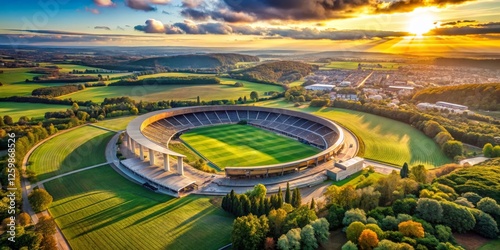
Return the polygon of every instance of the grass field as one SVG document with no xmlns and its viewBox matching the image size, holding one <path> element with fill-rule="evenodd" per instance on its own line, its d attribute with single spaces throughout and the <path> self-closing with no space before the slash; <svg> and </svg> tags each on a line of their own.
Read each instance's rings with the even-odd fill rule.
<svg viewBox="0 0 500 250">
<path fill-rule="evenodd" d="M 44 143 L 34 151 L 29 160 L 30 162 L 28 169 L 35 172 L 39 181 L 64 173 L 78 169 L 106 162 L 105 155 L 105 149 L 107 142 L 115 134 L 111 132 L 89 126 L 84 126 L 57 136 Z"/>
<path fill-rule="evenodd" d="M 12 117 L 14 121 L 18 121 L 21 116 L 26 116 L 30 118 L 43 118 L 46 112 L 64 111 L 72 106 L 58 105 L 49 104 L 31 103 L 4 102 L 0 102 L 0 116 L 8 115 Z"/>
<path fill-rule="evenodd" d="M 363 68 L 371 69 L 376 70 L 397 70 L 399 66 L 403 65 L 399 63 L 387 62 L 363 62 L 341 61 L 333 61 L 320 68 L 320 69 L 324 70 L 333 69 L 345 69 L 354 70 L 358 69 L 358 64 L 360 63 L 363 65 L 369 65 L 370 67 L 363 66 Z M 372 67 L 370 66 L 373 65 L 377 65 L 375 64 L 379 64 L 383 67 L 382 68 Z"/>
<path fill-rule="evenodd" d="M 204 196 L 196 196 L 192 195 L 179 199 L 175 199 L 165 195 L 154 193 L 125 179 L 109 167 L 102 167 L 81 172 L 45 183 L 45 187 L 54 198 L 54 201 L 49 209 L 66 238 L 73 249 L 148 249 L 217 249 L 229 243 L 233 217 L 211 203 L 211 198 Z"/>
<path fill-rule="evenodd" d="M 320 151 L 316 148 L 309 146 L 292 139 L 267 131 L 247 125 L 236 125 L 223 125 L 200 128 L 193 129 L 183 134 L 180 138 L 216 165 L 222 169 L 228 166 L 256 166 L 281 163 L 293 161 L 313 155 Z"/>
<path fill-rule="evenodd" d="M 500 249 L 500 239 L 496 239 L 498 240 L 493 240 L 480 247 L 479 250 L 496 250 Z"/>
<path fill-rule="evenodd" d="M 244 81 L 237 81 L 243 83 L 245 87 L 236 87 L 230 86 L 236 82 L 235 79 L 221 78 L 222 84 L 212 85 L 167 85 L 127 86 L 113 86 L 86 88 L 85 90 L 58 97 L 63 99 L 70 98 L 77 100 L 91 100 L 95 102 L 102 102 L 107 97 L 113 97 L 128 96 L 135 100 L 140 101 L 179 100 L 196 100 L 197 96 L 200 96 L 200 99 L 205 101 L 227 99 L 237 99 L 244 96 L 249 98 L 251 91 L 257 91 L 261 97 L 264 97 L 264 92 L 275 91 L 282 91 L 283 89 L 279 86 L 270 85 L 255 83 Z M 155 74 L 147 77 L 156 77 L 163 74 Z"/>
<path fill-rule="evenodd" d="M 126 129 L 127 125 L 134 119 L 138 117 L 136 116 L 127 116 L 125 117 L 124 117 L 109 119 L 104 120 L 97 123 L 95 125 L 113 130 L 117 131 Z"/>
<path fill-rule="evenodd" d="M 452 162 L 442 152 L 435 142 L 416 129 L 406 124 L 386 118 L 366 113 L 342 109 L 326 108 L 294 108 L 292 103 L 287 103 L 283 101 L 274 100 L 268 102 L 258 103 L 258 105 L 273 107 L 282 107 L 306 112 L 325 117 L 339 123 L 354 132 L 363 142 L 365 146 L 365 151 L 363 157 L 371 159 L 401 166 L 406 162 L 411 166 L 422 164 L 429 168 L 435 167 Z"/>
</svg>

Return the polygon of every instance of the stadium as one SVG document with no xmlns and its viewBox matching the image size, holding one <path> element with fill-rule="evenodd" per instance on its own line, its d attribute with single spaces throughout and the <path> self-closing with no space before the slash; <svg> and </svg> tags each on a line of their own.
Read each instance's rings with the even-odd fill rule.
<svg viewBox="0 0 500 250">
<path fill-rule="evenodd" d="M 301 158 L 303 154 L 299 154 L 299 159 L 266 165 L 254 165 L 250 166 L 238 165 L 229 165 L 224 167 L 225 176 L 232 179 L 251 178 L 265 178 L 275 176 L 281 176 L 316 166 L 333 158 L 342 148 L 344 144 L 344 137 L 343 130 L 332 121 L 302 112 L 276 108 L 267 108 L 251 106 L 201 106 L 195 107 L 176 108 L 152 112 L 138 117 L 128 124 L 124 137 L 125 146 L 132 152 L 134 157 L 121 161 L 122 165 L 135 175 L 147 180 L 147 185 L 177 193 L 184 191 L 193 185 L 196 181 L 184 174 L 184 165 L 183 160 L 186 156 L 169 149 L 169 144 L 173 139 L 201 128 L 215 127 L 227 124 L 243 124 L 269 132 L 277 136 L 284 137 L 304 145 L 315 149 L 315 153 Z M 212 161 L 212 157 L 204 157 L 193 145 L 191 149 L 208 161 Z M 175 165 L 175 173 L 171 166 L 171 158 L 176 158 Z M 208 144 L 203 141 L 196 140 L 198 144 Z M 287 152 L 287 148 L 283 148 L 279 151 Z M 157 162 L 163 168 L 156 166 Z"/>
</svg>

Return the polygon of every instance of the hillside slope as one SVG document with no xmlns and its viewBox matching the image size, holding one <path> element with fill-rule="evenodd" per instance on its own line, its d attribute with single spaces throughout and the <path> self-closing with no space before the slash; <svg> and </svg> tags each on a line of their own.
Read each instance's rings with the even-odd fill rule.
<svg viewBox="0 0 500 250">
<path fill-rule="evenodd" d="M 299 62 L 291 61 L 280 61 L 274 62 L 264 63 L 257 66 L 239 71 L 236 71 L 230 74 L 233 78 L 250 81 L 265 83 L 273 83 L 271 84 L 279 83 L 284 84 L 298 80 L 314 71 L 318 69 L 317 66 Z"/>
<path fill-rule="evenodd" d="M 162 57 L 156 57 L 152 58 L 142 59 L 128 63 L 130 65 L 148 67 L 157 67 L 155 66 L 167 67 L 173 69 L 214 69 L 223 67 L 232 66 L 239 62 L 258 62 L 259 58 L 254 56 L 238 54 L 226 53 L 228 54 L 215 54 L 193 55 L 182 55 Z"/>
</svg>

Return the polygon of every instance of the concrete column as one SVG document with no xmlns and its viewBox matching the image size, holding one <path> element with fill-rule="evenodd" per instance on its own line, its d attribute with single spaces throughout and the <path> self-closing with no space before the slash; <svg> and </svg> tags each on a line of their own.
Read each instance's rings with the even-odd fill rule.
<svg viewBox="0 0 500 250">
<path fill-rule="evenodd" d="M 139 144 L 140 158 L 142 160 L 144 160 L 145 159 L 144 154 L 143 146 Z"/>
<path fill-rule="evenodd" d="M 130 151 L 131 150 L 132 151 L 133 150 L 133 146 L 131 137 L 129 136 L 127 136 L 128 145 L 127 143 L 127 145 Z"/>
<path fill-rule="evenodd" d="M 178 160 L 177 169 L 178 173 L 183 176 L 184 176 L 183 161 L 183 157 L 178 157 L 177 160 Z"/>
<path fill-rule="evenodd" d="M 131 144 L 130 142 L 130 148 L 129 148 L 134 157 L 136 156 L 135 151 L 135 141 L 131 140 L 130 139 Z"/>
<path fill-rule="evenodd" d="M 151 166 L 154 166 L 155 162 L 155 160 L 154 151 L 151 149 L 149 149 L 149 153 L 150 163 Z"/>
<path fill-rule="evenodd" d="M 164 170 L 166 171 L 170 171 L 170 167 L 169 156 L 168 154 L 163 154 L 164 162 L 163 161 L 164 166 Z"/>
</svg>

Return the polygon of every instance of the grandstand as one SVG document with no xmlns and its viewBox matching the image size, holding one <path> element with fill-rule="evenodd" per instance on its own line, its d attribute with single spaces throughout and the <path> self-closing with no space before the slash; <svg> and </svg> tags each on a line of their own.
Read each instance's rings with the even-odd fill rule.
<svg viewBox="0 0 500 250">
<path fill-rule="evenodd" d="M 295 139 L 303 143 L 319 148 L 323 151 L 313 156 L 297 161 L 266 166 L 244 167 L 233 166 L 225 168 L 226 176 L 231 177 L 266 177 L 274 175 L 283 175 L 290 172 L 295 172 L 303 168 L 315 166 L 322 162 L 326 162 L 340 150 L 343 144 L 343 136 L 341 128 L 331 121 L 309 114 L 285 109 L 256 107 L 252 106 L 204 106 L 198 107 L 177 108 L 153 112 L 139 117 L 132 121 L 127 128 L 127 140 L 130 145 L 139 144 L 141 159 L 144 160 L 143 147 L 149 150 L 151 156 L 156 152 L 162 153 L 166 159 L 170 155 L 183 159 L 184 156 L 169 150 L 168 146 L 171 139 L 187 130 L 198 127 L 225 124 L 232 124 L 244 121 L 253 126 L 278 133 Z M 178 161 L 181 166 L 177 167 L 179 173 L 183 173 L 182 159 Z M 151 161 L 149 165 L 154 165 L 154 156 Z"/>
</svg>

